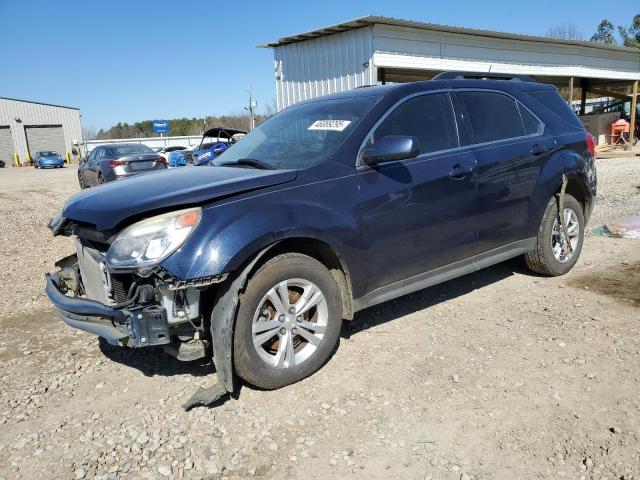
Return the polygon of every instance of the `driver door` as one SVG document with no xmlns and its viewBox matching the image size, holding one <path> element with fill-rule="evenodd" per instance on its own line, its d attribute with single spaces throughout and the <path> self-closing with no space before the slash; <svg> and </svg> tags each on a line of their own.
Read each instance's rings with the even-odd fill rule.
<svg viewBox="0 0 640 480">
<path fill-rule="evenodd" d="M 467 147 L 461 147 L 451 98 L 448 93 L 426 93 L 410 97 L 385 116 L 373 133 L 373 142 L 387 135 L 405 135 L 417 137 L 420 154 L 412 159 L 382 163 L 372 167 L 364 165 L 358 167 L 358 179 L 361 197 L 359 219 L 367 250 L 368 292 L 454 262 L 472 257 L 477 243 L 478 202 L 475 169 L 476 163 L 473 153 Z"/>
</svg>

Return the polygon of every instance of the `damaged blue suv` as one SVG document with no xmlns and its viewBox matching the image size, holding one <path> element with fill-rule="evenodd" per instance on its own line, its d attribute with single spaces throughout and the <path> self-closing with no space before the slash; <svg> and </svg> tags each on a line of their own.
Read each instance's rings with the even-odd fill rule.
<svg viewBox="0 0 640 480">
<path fill-rule="evenodd" d="M 480 78 L 458 72 L 423 82 L 363 88 L 302 102 L 275 115 L 219 157 L 212 168 L 172 170 L 113 183 L 74 195 L 49 225 L 55 235 L 73 236 L 77 253 L 56 263 L 60 271 L 47 275 L 46 292 L 66 324 L 96 334 L 114 345 L 137 348 L 161 346 L 182 361 L 212 356 L 219 383 L 195 393 L 184 406 L 207 405 L 233 390 L 236 377 L 264 389 L 275 389 L 303 379 L 321 368 L 337 346 L 342 319 L 351 319 L 359 310 L 520 255 L 534 272 L 547 275 L 564 275 L 575 265 L 581 251 L 585 225 L 593 207 L 596 190 L 593 141 L 554 87 L 516 77 Z"/>
</svg>

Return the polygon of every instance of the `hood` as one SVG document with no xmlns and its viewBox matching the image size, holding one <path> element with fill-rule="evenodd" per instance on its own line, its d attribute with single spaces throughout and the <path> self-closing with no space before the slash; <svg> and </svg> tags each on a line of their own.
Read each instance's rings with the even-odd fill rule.
<svg viewBox="0 0 640 480">
<path fill-rule="evenodd" d="M 166 208 L 201 204 L 227 196 L 289 182 L 297 177 L 297 170 L 262 170 L 232 167 L 207 167 L 205 168 L 188 168 L 167 170 L 140 175 L 124 180 L 116 181 L 83 191 L 70 198 L 60 215 L 58 228 L 54 228 L 54 233 L 59 232 L 65 220 L 78 221 L 95 225 L 98 230 L 112 230 L 128 218 L 148 212 L 161 210 Z"/>
</svg>

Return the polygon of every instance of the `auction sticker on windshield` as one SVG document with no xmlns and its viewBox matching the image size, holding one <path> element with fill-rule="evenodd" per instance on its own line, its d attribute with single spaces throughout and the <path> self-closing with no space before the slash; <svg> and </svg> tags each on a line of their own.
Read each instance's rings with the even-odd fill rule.
<svg viewBox="0 0 640 480">
<path fill-rule="evenodd" d="M 308 128 L 308 130 L 319 130 L 338 131 L 342 131 L 352 122 L 348 120 L 318 120 L 311 124 Z"/>
</svg>

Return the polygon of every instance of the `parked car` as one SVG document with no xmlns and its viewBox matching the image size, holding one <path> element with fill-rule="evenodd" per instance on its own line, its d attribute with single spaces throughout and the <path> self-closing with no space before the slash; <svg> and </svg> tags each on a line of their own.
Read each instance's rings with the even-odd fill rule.
<svg viewBox="0 0 640 480">
<path fill-rule="evenodd" d="M 166 159 L 145 145 L 139 144 L 107 144 L 94 148 L 85 161 L 80 164 L 78 171 L 78 178 L 81 189 L 116 180 L 122 179 L 149 172 L 167 169 Z"/>
<path fill-rule="evenodd" d="M 167 154 L 167 161 L 169 167 L 183 167 L 187 165 L 187 153 L 183 150 L 178 150 L 176 151 L 172 151 Z"/>
<path fill-rule="evenodd" d="M 207 130 L 204 134 L 199 147 L 192 153 L 191 162 L 194 166 L 209 165 L 215 159 L 246 134 L 246 132 L 240 130 L 218 127 Z M 213 139 L 213 141 L 206 142 L 207 139 Z"/>
<path fill-rule="evenodd" d="M 164 147 L 157 151 L 161 156 L 168 160 L 169 155 L 171 152 L 184 150 L 188 147 L 181 146 L 177 146 L 173 145 L 175 146 L 170 146 Z"/>
<path fill-rule="evenodd" d="M 217 168 L 188 168 L 155 175 L 152 183 L 137 178 L 72 197 L 49 225 L 55 235 L 75 235 L 78 253 L 56 263 L 63 269 L 47 276 L 46 292 L 68 325 L 99 335 L 112 344 L 136 348 L 163 345 L 181 360 L 202 357 L 212 350 L 219 383 L 206 390 L 199 390 L 185 405 L 209 404 L 234 388 L 234 374 L 260 388 L 275 389 L 310 376 L 328 360 L 337 345 L 343 319 L 353 319 L 354 312 L 521 255 L 534 273 L 553 276 L 567 273 L 578 260 L 596 192 L 593 140 L 553 86 L 512 78 L 469 80 L 461 73 L 455 78 L 363 88 L 302 102 L 275 115 L 217 158 Z"/>
<path fill-rule="evenodd" d="M 57 152 L 53 151 L 40 151 L 36 153 L 34 160 L 34 164 L 35 168 L 64 168 L 64 160 Z"/>
</svg>

